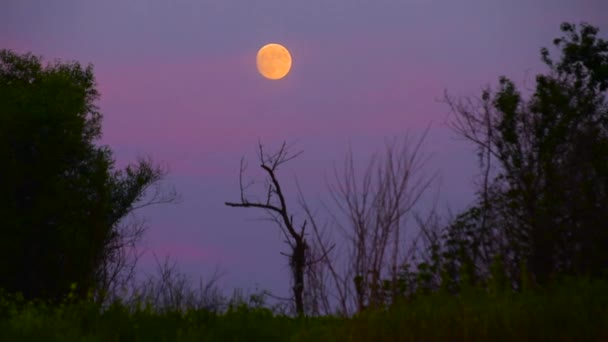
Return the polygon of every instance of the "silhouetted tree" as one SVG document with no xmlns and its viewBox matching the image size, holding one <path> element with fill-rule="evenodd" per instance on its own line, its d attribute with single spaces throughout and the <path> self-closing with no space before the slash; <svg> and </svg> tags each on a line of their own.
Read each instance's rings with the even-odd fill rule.
<svg viewBox="0 0 608 342">
<path fill-rule="evenodd" d="M 488 274 L 492 260 L 501 259 L 510 271 L 512 279 L 516 279 L 523 269 L 528 269 L 538 285 L 545 283 L 552 277 L 562 274 L 600 276 L 608 269 L 608 124 L 608 104 L 605 99 L 608 86 L 608 42 L 597 37 L 598 29 L 583 22 L 577 31 L 576 25 L 565 23 L 560 26 L 564 36 L 554 40 L 554 45 L 561 49 L 561 59 L 554 62 L 546 48 L 541 49 L 542 60 L 550 69 L 548 73 L 537 75 L 535 89 L 529 100 L 525 101 L 515 85 L 507 77 L 501 77 L 498 91 L 484 90 L 477 104 L 471 100 L 456 101 L 446 96 L 446 100 L 456 114 L 453 126 L 458 133 L 477 146 L 484 177 L 475 205 L 465 213 L 449 228 L 446 235 L 453 245 L 466 248 L 452 248 L 452 257 L 471 265 L 479 275 Z"/>
<path fill-rule="evenodd" d="M 305 312 L 304 303 L 304 281 L 305 271 L 307 264 L 307 255 L 308 245 L 306 241 L 305 232 L 307 222 L 305 219 L 298 230 L 294 224 L 293 217 L 287 209 L 285 197 L 279 182 L 276 176 L 276 171 L 278 167 L 288 161 L 297 157 L 301 152 L 291 155 L 288 151 L 286 143 L 283 143 L 278 151 L 273 154 L 265 154 L 262 144 L 259 144 L 259 159 L 261 163 L 260 167 L 266 172 L 269 179 L 266 184 L 267 188 L 264 201 L 260 201 L 250 202 L 245 194 L 247 185 L 243 183 L 243 176 L 246 166 L 243 159 L 241 163 L 239 176 L 240 192 L 240 202 L 225 202 L 225 205 L 233 207 L 256 208 L 264 209 L 279 226 L 291 251 L 288 255 L 290 268 L 292 272 L 293 287 L 292 288 L 294 301 L 297 314 L 301 315 Z"/>
<path fill-rule="evenodd" d="M 72 283 L 77 283 L 77 295 L 84 296 L 101 282 L 106 281 L 103 269 L 111 270 L 114 261 L 110 259 L 120 247 L 119 241 L 126 235 L 118 228 L 123 219 L 137 207 L 151 185 L 157 185 L 166 172 L 145 159 L 122 170 L 115 170 L 111 149 L 93 144 L 101 135 L 102 116 L 95 104 L 98 98 L 92 66 L 83 69 L 78 62 L 42 64 L 41 58 L 30 54 L 19 55 L 8 50 L 0 50 L 0 57 L 0 176 L 0 287 L 9 292 L 21 292 L 26 299 L 36 298 L 57 301 L 69 291 Z M 149 204 L 170 201 L 175 198 L 174 193 L 158 192 Z"/>
<path fill-rule="evenodd" d="M 400 147 L 394 142 L 387 142 L 384 155 L 373 155 L 361 178 L 357 180 L 357 173 L 354 166 L 354 157 L 351 150 L 345 161 L 342 173 L 335 172 L 335 185 L 330 186 L 330 192 L 335 203 L 347 220 L 343 224 L 339 224 L 347 240 L 351 242 L 349 267 L 354 273 L 354 292 L 356 296 L 357 310 L 360 311 L 367 307 L 377 307 L 396 299 L 399 268 L 404 262 L 401 255 L 407 217 L 412 215 L 413 209 L 434 179 L 434 175 L 417 175 L 424 162 L 420 156 L 420 148 L 427 132 L 413 145 L 405 138 Z"/>
<path fill-rule="evenodd" d="M 320 226 L 300 190 L 300 204 L 304 210 L 311 227 L 312 235 L 311 250 L 316 251 L 314 259 L 319 261 L 307 272 L 308 289 L 327 314 L 331 314 L 328 303 L 331 296 L 337 300 L 339 314 L 344 315 L 392 304 L 404 295 L 405 291 L 401 277 L 402 266 L 415 254 L 415 242 L 406 247 L 405 239 L 407 224 L 407 220 L 416 217 L 414 209 L 435 179 L 435 174 L 419 174 L 425 162 L 420 150 L 428 129 L 416 142 L 406 136 L 400 143 L 396 140 L 386 141 L 384 153 L 373 154 L 364 172 L 357 172 L 353 150 L 346 155 L 342 169 L 334 168 L 334 182 L 327 186 L 336 209 L 326 207 L 331 218 L 331 225 Z M 346 250 L 342 253 L 331 253 L 335 245 L 343 246 Z M 333 238 L 332 230 L 339 234 Z"/>
</svg>

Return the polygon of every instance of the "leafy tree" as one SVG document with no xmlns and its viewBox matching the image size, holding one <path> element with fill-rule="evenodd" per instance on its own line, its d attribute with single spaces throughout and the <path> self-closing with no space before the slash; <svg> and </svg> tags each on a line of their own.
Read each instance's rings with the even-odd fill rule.
<svg viewBox="0 0 608 342">
<path fill-rule="evenodd" d="M 59 300 L 69 291 L 72 284 L 77 283 L 77 295 L 83 296 L 103 280 L 101 269 L 108 269 L 109 257 L 115 255 L 116 240 L 121 238 L 120 223 L 144 197 L 147 189 L 161 180 L 166 173 L 148 160 L 143 160 L 122 170 L 116 170 L 111 150 L 106 146 L 97 146 L 94 142 L 100 138 L 102 116 L 95 104 L 99 94 L 96 89 L 92 66 L 82 68 L 77 62 L 67 63 L 56 62 L 42 65 L 41 58 L 30 54 L 19 55 L 8 50 L 0 50 L 0 157 L 2 164 L 0 171 L 0 287 L 10 292 L 21 292 L 26 299 L 34 298 Z M 170 201 L 175 198 L 174 194 L 160 194 L 146 204 Z"/>
<path fill-rule="evenodd" d="M 446 100 L 456 114 L 453 127 L 459 133 L 477 146 L 483 173 L 476 204 L 446 230 L 452 244 L 466 247 L 466 256 L 481 273 L 488 274 L 491 265 L 498 257 L 515 280 L 523 269 L 528 269 L 537 284 L 543 284 L 558 274 L 600 276 L 608 269 L 608 154 L 608 104 L 605 99 L 608 86 L 608 42 L 597 37 L 598 29 L 583 22 L 579 28 L 572 24 L 565 23 L 560 26 L 564 36 L 554 40 L 554 45 L 561 50 L 561 59 L 554 61 L 546 48 L 541 49 L 542 60 L 549 68 L 549 73 L 536 76 L 536 88 L 527 102 L 512 81 L 505 77 L 500 77 L 499 88 L 495 93 L 486 88 L 479 101 L 455 101 L 446 96 Z M 464 226 L 468 232 L 466 238 L 458 237 Z"/>
</svg>

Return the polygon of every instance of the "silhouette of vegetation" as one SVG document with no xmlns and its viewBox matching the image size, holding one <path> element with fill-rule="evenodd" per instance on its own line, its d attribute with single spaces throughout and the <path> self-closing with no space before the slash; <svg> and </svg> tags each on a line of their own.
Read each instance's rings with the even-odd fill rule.
<svg viewBox="0 0 608 342">
<path fill-rule="evenodd" d="M 300 203 L 312 227 L 312 248 L 320 262 L 308 272 L 309 290 L 316 290 L 316 300 L 321 302 L 326 314 L 333 313 L 329 306 L 329 296 L 337 299 L 339 313 L 346 316 L 355 312 L 383 307 L 403 295 L 406 290 L 400 276 L 402 265 L 415 254 L 415 242 L 406 247 L 406 233 L 416 215 L 414 209 L 436 178 L 434 174 L 419 174 L 426 160 L 422 157 L 420 149 L 428 130 L 414 144 L 407 136 L 401 143 L 396 140 L 386 141 L 384 153 L 373 155 L 362 175 L 356 171 L 354 152 L 350 149 L 341 169 L 334 168 L 334 182 L 327 185 L 335 209 L 325 206 L 331 219 L 331 224 L 320 227 L 311 208 L 300 191 Z M 331 251 L 335 245 L 347 249 L 339 254 Z"/>
<path fill-rule="evenodd" d="M 549 73 L 537 75 L 535 90 L 527 102 L 509 78 L 501 77 L 498 91 L 485 90 L 477 101 L 469 99 L 457 101 L 446 95 L 446 101 L 455 113 L 452 126 L 458 133 L 476 146 L 482 171 L 482 180 L 475 205 L 458 216 L 435 246 L 437 250 L 441 247 L 445 259 L 444 270 L 455 278 L 460 278 L 459 270 L 466 268 L 472 283 L 481 282 L 490 275 L 493 265 L 503 267 L 513 287 L 522 287 L 520 273 L 525 273 L 532 286 L 543 286 L 560 275 L 606 277 L 608 269 L 608 231 L 605 226 L 608 216 L 608 106 L 605 98 L 608 87 L 608 42 L 597 37 L 598 29 L 583 22 L 577 32 L 576 25 L 565 23 L 560 28 L 565 35 L 553 41 L 554 45 L 562 50 L 561 60 L 556 61 L 551 58 L 547 48 L 540 49 L 542 60 L 549 68 Z"/>
<path fill-rule="evenodd" d="M 293 286 L 292 289 L 296 312 L 301 316 L 304 312 L 304 275 L 307 264 L 307 252 L 308 246 L 305 236 L 306 220 L 304 220 L 298 230 L 294 225 L 293 218 L 287 208 L 285 197 L 276 175 L 277 168 L 284 163 L 297 157 L 301 152 L 291 155 L 289 153 L 287 145 L 283 143 L 279 150 L 273 154 L 265 154 L 262 144 L 258 144 L 259 154 L 260 166 L 268 175 L 269 179 L 266 183 L 267 190 L 265 196 L 265 200 L 252 202 L 247 197 L 245 192 L 248 185 L 243 183 L 243 176 L 246 166 L 242 159 L 239 177 L 240 191 L 240 202 L 225 202 L 225 205 L 233 207 L 254 208 L 260 208 L 266 210 L 274 222 L 278 224 L 285 238 L 285 242 L 289 245 L 291 253 L 287 255 L 292 273 Z"/>
<path fill-rule="evenodd" d="M 486 88 L 479 98 L 443 98 L 453 112 L 451 127 L 477 148 L 480 172 L 474 204 L 454 217 L 441 218 L 434 207 L 426 217 L 412 210 L 434 178 L 427 173 L 418 178 L 420 141 L 413 145 L 388 144 L 383 160 L 373 159 L 358 182 L 352 150 L 329 193 L 347 220 L 341 221 L 330 211 L 330 224 L 321 225 L 317 213 L 308 205 L 298 184 L 299 204 L 306 218 L 296 226 L 276 174 L 278 167 L 300 154 L 289 154 L 285 142 L 275 154 L 267 154 L 259 144 L 260 165 L 267 177 L 263 200 L 249 200 L 243 180 L 246 164 L 240 160 L 240 202 L 225 202 L 226 206 L 264 209 L 280 228 L 290 249 L 294 315 L 283 306 L 270 307 L 266 291 L 246 296 L 236 291 L 230 300 L 216 286 L 217 274 L 196 290 L 166 262 L 158 268 L 159 277 L 131 287 L 130 297 L 113 297 L 102 306 L 102 292 L 126 281 L 134 268 L 126 266 L 124 250 L 143 235 L 142 224 L 124 224 L 124 218 L 141 206 L 175 199 L 158 189 L 150 201 L 143 201 L 145 190 L 159 183 L 165 173 L 146 159 L 123 170 L 115 170 L 110 149 L 92 144 L 99 136 L 101 117 L 93 103 L 97 96 L 91 66 L 83 70 L 77 63 L 42 66 L 37 57 L 0 51 L 0 157 L 4 162 L 0 172 L 1 201 L 0 286 L 0 340 L 27 340 L 39 336 L 47 340 L 107 340 L 186 341 L 192 340 L 397 341 L 604 341 L 608 339 L 608 184 L 608 42 L 598 37 L 597 27 L 564 23 L 561 27 L 563 36 L 552 42 L 562 55 L 555 61 L 544 47 L 540 57 L 550 71 L 536 76 L 536 85 L 527 100 L 509 78 L 500 77 L 498 90 Z M 403 244 L 404 220 L 411 217 L 420 231 L 410 246 Z M 334 246 L 346 245 L 350 253 L 337 255 Z M 334 241 L 331 227 L 344 234 Z M 49 299 L 51 304 L 33 299 Z"/>
<path fill-rule="evenodd" d="M 61 300 L 75 283 L 77 297 L 84 298 L 90 290 L 106 290 L 116 281 L 125 264 L 122 249 L 141 235 L 142 227 L 125 227 L 123 219 L 139 207 L 156 203 L 165 203 L 175 200 L 175 193 L 158 188 L 152 197 L 144 201 L 147 190 L 158 185 L 166 172 L 145 158 L 121 171 L 115 168 L 112 153 L 108 147 L 95 145 L 95 141 L 100 138 L 102 116 L 95 104 L 99 95 L 96 89 L 92 66 L 83 68 L 77 63 L 59 63 L 42 65 L 40 58 L 30 54 L 20 55 L 4 49 L 0 53 L 0 158 L 3 162 L 0 171 L 0 227 L 2 234 L 0 241 L 0 287 L 10 293 L 19 292 L 27 299 Z"/>
<path fill-rule="evenodd" d="M 249 297 L 235 296 L 226 307 L 218 313 L 204 309 L 162 310 L 143 301 L 130 305 L 115 303 L 103 311 L 93 302 L 66 302 L 59 306 L 49 306 L 28 304 L 19 299 L 0 297 L 0 341 L 80 341 L 84 339 L 92 341 L 348 341 L 466 341 L 605 341 L 608 336 L 608 298 L 606 294 L 608 282 L 578 280 L 562 284 L 542 293 L 532 292 L 494 294 L 476 290 L 458 297 L 442 294 L 416 298 L 408 303 L 381 310 L 366 311 L 353 317 L 322 316 L 318 317 L 293 317 L 271 311 L 256 294 Z"/>
</svg>

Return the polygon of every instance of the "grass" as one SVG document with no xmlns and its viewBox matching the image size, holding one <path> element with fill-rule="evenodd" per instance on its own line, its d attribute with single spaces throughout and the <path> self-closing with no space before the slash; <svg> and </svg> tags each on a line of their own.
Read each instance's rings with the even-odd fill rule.
<svg viewBox="0 0 608 342">
<path fill-rule="evenodd" d="M 270 309 L 262 307 L 255 308 L 244 304 L 234 305 L 224 312 L 217 313 L 201 310 L 158 312 L 150 306 L 133 310 L 125 305 L 117 303 L 104 310 L 89 302 L 66 304 L 54 307 L 20 301 L 6 296 L 0 299 L 0 341 L 86 341 L 90 342 L 133 341 L 367 341 L 604 341 L 608 341 L 608 282 L 577 280 L 562 283 L 540 293 L 531 291 L 520 293 L 505 292 L 500 294 L 475 291 L 458 297 L 437 293 L 398 304 L 388 309 L 365 312 L 350 318 L 327 317 L 304 317 L 296 318 L 273 313 Z"/>
</svg>

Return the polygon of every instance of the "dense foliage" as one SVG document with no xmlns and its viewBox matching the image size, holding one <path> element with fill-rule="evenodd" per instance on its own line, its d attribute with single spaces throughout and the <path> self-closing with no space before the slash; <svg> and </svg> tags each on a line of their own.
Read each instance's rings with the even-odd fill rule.
<svg viewBox="0 0 608 342">
<path fill-rule="evenodd" d="M 95 141 L 100 138 L 102 116 L 94 105 L 98 97 L 92 67 L 83 68 L 77 63 L 56 63 L 43 66 L 39 58 L 30 54 L 20 55 L 4 49 L 0 53 L 0 159 L 3 163 L 0 172 L 0 287 L 9 292 L 21 292 L 25 298 L 61 299 L 70 289 L 71 284 L 77 283 L 79 296 L 83 296 L 101 281 L 100 274 L 114 251 L 109 249 L 119 237 L 118 223 L 131 211 L 132 207 L 144 194 L 146 188 L 160 180 L 164 173 L 148 161 L 142 161 L 123 170 L 116 170 L 109 147 L 95 145 Z"/>
<path fill-rule="evenodd" d="M 605 96 L 608 86 L 608 42 L 597 37 L 598 29 L 585 23 L 580 26 L 565 23 L 560 27 L 565 36 L 554 40 L 554 45 L 561 49 L 561 59 L 554 62 L 546 48 L 541 49 L 541 57 L 550 72 L 536 76 L 536 88 L 527 101 L 510 79 L 501 76 L 498 91 L 485 90 L 478 102 L 447 100 L 456 114 L 453 128 L 476 146 L 482 171 L 475 204 L 456 217 L 451 224 L 441 231 L 434 231 L 428 264 L 437 289 L 442 284 L 453 290 L 462 277 L 473 283 L 483 284 L 504 276 L 513 288 L 521 288 L 522 274 L 535 285 L 541 286 L 563 276 L 588 276 L 599 278 L 608 276 L 608 167 L 608 103 Z"/>
</svg>

